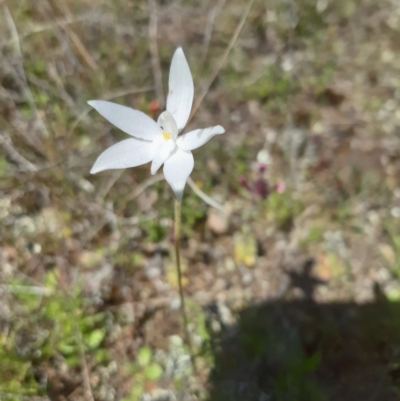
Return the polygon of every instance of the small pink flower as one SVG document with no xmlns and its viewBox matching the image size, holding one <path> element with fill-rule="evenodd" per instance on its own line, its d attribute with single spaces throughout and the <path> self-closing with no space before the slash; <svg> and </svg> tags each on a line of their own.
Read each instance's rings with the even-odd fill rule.
<svg viewBox="0 0 400 401">
<path fill-rule="evenodd" d="M 286 185 L 284 181 L 279 181 L 275 186 L 275 188 L 276 192 L 280 194 L 284 193 L 286 189 Z"/>
</svg>

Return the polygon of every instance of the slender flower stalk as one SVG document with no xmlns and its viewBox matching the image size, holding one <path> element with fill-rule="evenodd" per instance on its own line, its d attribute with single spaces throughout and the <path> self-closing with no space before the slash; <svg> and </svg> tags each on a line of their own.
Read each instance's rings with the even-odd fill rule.
<svg viewBox="0 0 400 401">
<path fill-rule="evenodd" d="M 184 331 L 185 341 L 189 349 L 192 365 L 194 373 L 198 372 L 197 371 L 194 356 L 194 352 L 188 326 L 188 321 L 186 308 L 185 299 L 183 291 L 182 278 L 182 273 L 180 255 L 180 242 L 181 220 L 181 201 L 175 198 L 175 209 L 174 240 L 175 258 L 177 270 L 178 281 L 180 300 L 180 306 L 181 314 L 184 326 Z"/>
<path fill-rule="evenodd" d="M 87 102 L 105 118 L 114 125 L 132 137 L 124 140 L 105 150 L 97 159 L 90 172 L 94 174 L 104 170 L 125 168 L 138 166 L 151 162 L 151 174 L 155 174 L 162 165 L 165 179 L 171 187 L 175 195 L 175 248 L 177 272 L 181 305 L 181 311 L 185 333 L 185 340 L 190 351 L 193 369 L 196 373 L 193 350 L 188 328 L 188 322 L 182 284 L 182 274 L 180 260 L 181 202 L 185 185 L 194 167 L 194 159 L 191 151 L 201 146 L 214 136 L 225 132 L 224 128 L 219 125 L 203 129 L 199 129 L 180 135 L 187 123 L 192 109 L 194 90 L 194 86 L 190 69 L 182 49 L 178 48 L 175 52 L 171 64 L 169 79 L 169 89 L 166 105 L 166 111 L 162 112 L 156 122 L 142 112 L 107 101 L 95 100 Z"/>
</svg>

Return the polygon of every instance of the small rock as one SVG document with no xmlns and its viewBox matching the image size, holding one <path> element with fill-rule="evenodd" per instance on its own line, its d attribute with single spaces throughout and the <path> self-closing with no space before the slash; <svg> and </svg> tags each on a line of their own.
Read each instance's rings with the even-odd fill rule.
<svg viewBox="0 0 400 401">
<path fill-rule="evenodd" d="M 207 220 L 207 225 L 212 232 L 219 235 L 224 234 L 228 231 L 229 225 L 228 219 L 226 215 L 219 211 L 214 209 L 210 209 L 208 213 Z"/>
</svg>

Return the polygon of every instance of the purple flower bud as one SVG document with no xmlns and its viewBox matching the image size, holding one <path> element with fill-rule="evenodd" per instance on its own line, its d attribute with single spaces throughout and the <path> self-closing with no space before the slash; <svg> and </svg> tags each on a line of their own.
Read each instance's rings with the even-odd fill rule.
<svg viewBox="0 0 400 401">
<path fill-rule="evenodd" d="M 259 162 L 257 164 L 257 171 L 262 174 L 263 173 L 265 172 L 267 168 L 267 164 Z"/>
<path fill-rule="evenodd" d="M 248 185 L 247 180 L 244 176 L 240 176 L 238 179 L 238 182 L 244 187 L 248 189 Z"/>
<path fill-rule="evenodd" d="M 258 178 L 253 184 L 253 192 L 259 196 L 264 199 L 268 197 L 269 193 L 269 186 L 266 180 L 262 178 Z"/>
</svg>

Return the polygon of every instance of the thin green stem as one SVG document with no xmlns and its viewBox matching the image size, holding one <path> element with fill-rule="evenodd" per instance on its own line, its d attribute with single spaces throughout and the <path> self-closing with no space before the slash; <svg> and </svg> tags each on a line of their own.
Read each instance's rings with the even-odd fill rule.
<svg viewBox="0 0 400 401">
<path fill-rule="evenodd" d="M 174 237 L 174 241 L 176 261 L 178 280 L 180 299 L 180 308 L 184 326 L 184 333 L 185 341 L 189 349 L 192 365 L 195 374 L 197 371 L 194 356 L 193 348 L 190 335 L 188 328 L 188 320 L 186 310 L 185 299 L 183 291 L 182 280 L 182 275 L 180 255 L 180 242 L 181 220 L 181 201 L 175 199 L 175 218 Z"/>
</svg>

